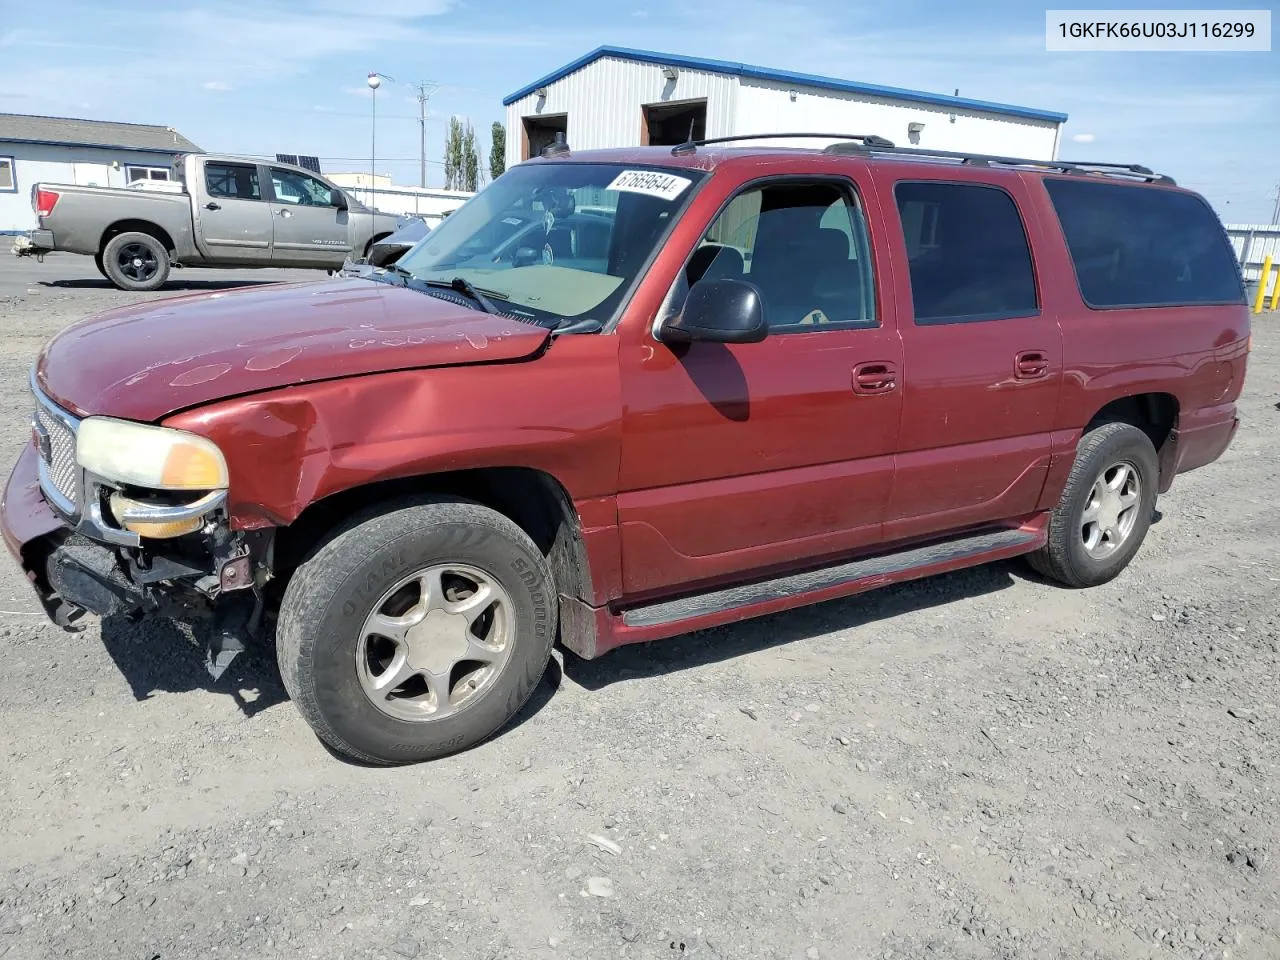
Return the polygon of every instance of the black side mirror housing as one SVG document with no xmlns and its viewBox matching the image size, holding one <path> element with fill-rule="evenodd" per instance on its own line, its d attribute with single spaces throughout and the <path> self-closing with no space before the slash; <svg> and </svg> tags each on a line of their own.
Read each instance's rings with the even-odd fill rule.
<svg viewBox="0 0 1280 960">
<path fill-rule="evenodd" d="M 690 288 L 682 312 L 661 326 L 661 340 L 670 343 L 685 343 L 699 341 L 726 343 L 752 343 L 764 340 L 768 333 L 763 305 L 758 289 L 751 283 L 734 279 L 701 280 Z"/>
<path fill-rule="evenodd" d="M 340 190 L 334 189 L 331 192 L 331 203 L 337 210 L 348 210 L 349 206 L 345 193 Z"/>
</svg>

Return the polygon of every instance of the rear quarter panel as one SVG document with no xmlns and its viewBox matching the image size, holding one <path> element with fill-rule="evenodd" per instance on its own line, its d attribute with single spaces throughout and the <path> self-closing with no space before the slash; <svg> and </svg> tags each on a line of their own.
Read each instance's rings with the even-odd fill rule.
<svg viewBox="0 0 1280 960">
<path fill-rule="evenodd" d="M 1040 505 L 1053 506 L 1060 496 L 1082 432 L 1096 414 L 1113 401 L 1140 393 L 1168 393 L 1177 400 L 1180 430 L 1208 421 L 1228 423 L 1235 417 L 1234 404 L 1242 389 L 1250 325 L 1248 309 L 1244 304 L 1123 309 L 1092 309 L 1082 299 L 1065 237 L 1052 204 L 1040 178 L 1027 173 L 1037 217 L 1041 222 L 1041 280 L 1045 298 L 1057 307 L 1063 334 L 1064 380 L 1054 424 L 1054 461 Z M 1141 189 L 1168 189 L 1151 185 Z"/>
<path fill-rule="evenodd" d="M 59 193 L 60 198 L 51 214 L 43 220 L 43 226 L 53 231 L 58 250 L 89 255 L 97 254 L 101 248 L 103 235 L 111 225 L 123 220 L 138 220 L 154 224 L 166 231 L 173 240 L 180 256 L 191 249 L 191 209 L 189 196 L 140 190 L 55 184 L 40 184 L 37 188 L 43 187 Z"/>
</svg>

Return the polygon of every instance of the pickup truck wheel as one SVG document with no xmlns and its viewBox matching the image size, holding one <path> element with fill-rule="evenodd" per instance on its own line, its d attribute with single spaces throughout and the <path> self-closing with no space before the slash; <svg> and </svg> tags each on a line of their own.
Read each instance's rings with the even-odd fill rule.
<svg viewBox="0 0 1280 960">
<path fill-rule="evenodd" d="M 139 232 L 126 232 L 113 237 L 105 246 L 101 254 L 103 272 L 117 288 L 130 291 L 151 291 L 160 288 L 167 279 L 170 268 L 168 253 L 163 244 L 153 236 Z"/>
<path fill-rule="evenodd" d="M 1157 453 L 1147 434 L 1127 423 L 1107 423 L 1088 432 L 1080 440 L 1075 461 L 1061 499 L 1050 517 L 1047 545 L 1028 558 L 1038 573 L 1072 587 L 1096 586 L 1114 578 L 1128 565 L 1144 540 L 1154 512 L 1159 472 Z"/>
<path fill-rule="evenodd" d="M 432 759 L 476 745 L 500 730 L 526 702 L 546 670 L 556 631 L 557 597 L 544 557 L 527 535 L 506 517 L 470 501 L 432 500 L 393 510 L 354 524 L 335 536 L 295 571 L 282 600 L 277 629 L 277 655 L 286 689 L 315 733 L 338 753 L 360 762 L 389 765 Z"/>
</svg>

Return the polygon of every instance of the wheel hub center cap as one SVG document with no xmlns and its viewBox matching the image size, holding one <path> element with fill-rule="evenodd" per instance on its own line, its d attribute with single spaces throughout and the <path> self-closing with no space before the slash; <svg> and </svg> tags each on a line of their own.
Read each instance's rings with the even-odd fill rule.
<svg viewBox="0 0 1280 960">
<path fill-rule="evenodd" d="M 1119 494 L 1109 489 L 1101 496 L 1098 511 L 1098 517 L 1099 525 L 1105 530 L 1110 531 L 1118 528 L 1123 507 Z"/>
<path fill-rule="evenodd" d="M 142 262 L 141 258 L 134 258 L 133 262 L 133 266 L 138 267 L 142 266 Z"/>
<path fill-rule="evenodd" d="M 463 657 L 468 648 L 468 623 L 465 616 L 435 609 L 427 614 L 422 621 L 407 631 L 408 660 L 415 669 L 438 675 L 446 672 Z"/>
</svg>

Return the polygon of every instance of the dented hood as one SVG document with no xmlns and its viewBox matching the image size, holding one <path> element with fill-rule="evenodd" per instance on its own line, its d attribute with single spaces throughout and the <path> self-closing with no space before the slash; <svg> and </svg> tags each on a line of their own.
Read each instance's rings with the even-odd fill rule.
<svg viewBox="0 0 1280 960">
<path fill-rule="evenodd" d="M 46 346 L 37 363 L 37 382 L 52 399 L 79 415 L 100 414 L 145 421 L 155 421 L 175 411 L 224 398 L 308 382 L 403 369 L 524 359 L 540 351 L 550 334 L 547 329 L 501 316 L 494 316 L 418 291 L 361 278 L 254 287 L 176 297 L 113 309 L 65 329 Z"/>
</svg>

